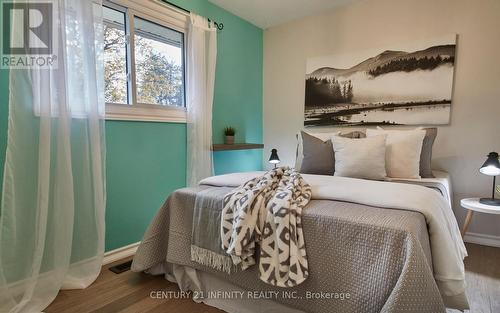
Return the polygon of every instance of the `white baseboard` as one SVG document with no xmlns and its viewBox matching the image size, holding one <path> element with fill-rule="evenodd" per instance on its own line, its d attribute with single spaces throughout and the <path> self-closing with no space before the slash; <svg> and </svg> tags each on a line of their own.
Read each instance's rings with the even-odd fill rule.
<svg viewBox="0 0 500 313">
<path fill-rule="evenodd" d="M 140 243 L 141 242 L 137 242 L 114 250 L 109 251 L 104 254 L 103 263 L 103 265 L 106 265 L 127 257 L 134 255 L 136 252 Z"/>
<path fill-rule="evenodd" d="M 499 236 L 495 236 L 483 234 L 475 233 L 467 233 L 464 238 L 464 241 L 470 243 L 478 244 L 488 246 L 496 247 L 500 247 L 500 238 Z"/>
</svg>

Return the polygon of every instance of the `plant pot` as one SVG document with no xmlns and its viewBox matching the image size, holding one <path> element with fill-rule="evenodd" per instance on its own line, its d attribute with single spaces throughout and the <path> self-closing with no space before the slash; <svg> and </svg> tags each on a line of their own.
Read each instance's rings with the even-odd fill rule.
<svg viewBox="0 0 500 313">
<path fill-rule="evenodd" d="M 224 139 L 225 144 L 234 144 L 234 136 L 225 136 L 225 141 Z"/>
</svg>

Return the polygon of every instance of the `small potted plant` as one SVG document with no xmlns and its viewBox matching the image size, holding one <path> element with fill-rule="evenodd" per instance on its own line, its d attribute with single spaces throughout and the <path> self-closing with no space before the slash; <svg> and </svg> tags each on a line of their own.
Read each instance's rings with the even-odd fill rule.
<svg viewBox="0 0 500 313">
<path fill-rule="evenodd" d="M 224 139 L 225 144 L 234 144 L 234 140 L 235 130 L 233 127 L 225 127 L 224 129 L 225 141 Z"/>
</svg>

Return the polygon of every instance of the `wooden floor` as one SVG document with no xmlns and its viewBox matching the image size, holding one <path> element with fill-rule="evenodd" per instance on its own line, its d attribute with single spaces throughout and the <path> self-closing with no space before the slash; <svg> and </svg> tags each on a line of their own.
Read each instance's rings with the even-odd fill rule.
<svg viewBox="0 0 500 313">
<path fill-rule="evenodd" d="M 104 266 L 99 277 L 91 286 L 84 290 L 61 290 L 53 303 L 43 312 L 48 313 L 64 312 L 77 313 L 84 313 L 88 312 L 99 313 L 112 313 L 116 312 L 127 313 L 154 313 L 177 312 L 181 313 L 185 312 L 194 313 L 200 312 L 213 313 L 224 312 L 215 308 L 202 304 L 196 303 L 190 299 L 157 299 L 150 297 L 150 292 L 163 291 L 179 291 L 177 285 L 169 282 L 162 276 L 152 276 L 142 273 L 136 273 L 129 271 L 120 274 L 116 274 L 110 271 L 109 267 L 125 262 L 132 258 L 127 258 Z"/>
<path fill-rule="evenodd" d="M 61 291 L 55 300 L 45 311 L 46 313 L 67 312 L 75 313 L 94 312 L 110 313 L 119 312 L 135 313 L 176 312 L 188 312 L 193 313 L 202 312 L 213 313 L 222 311 L 202 304 L 198 304 L 189 299 L 155 299 L 150 297 L 151 291 L 178 291 L 177 285 L 168 282 L 161 276 L 149 276 L 145 274 L 128 271 L 120 274 L 115 274 L 108 270 L 109 267 L 127 261 L 124 259 L 104 267 L 99 277 L 94 284 L 84 290 Z M 469 255 L 465 262 L 466 270 L 467 291 L 471 307 L 471 313 L 500 313 L 500 248 L 494 248 L 471 244 L 467 244 Z"/>
<path fill-rule="evenodd" d="M 500 248 L 489 247 L 472 244 L 466 244 L 469 256 L 465 259 L 467 294 L 472 313 L 500 313 Z"/>
</svg>

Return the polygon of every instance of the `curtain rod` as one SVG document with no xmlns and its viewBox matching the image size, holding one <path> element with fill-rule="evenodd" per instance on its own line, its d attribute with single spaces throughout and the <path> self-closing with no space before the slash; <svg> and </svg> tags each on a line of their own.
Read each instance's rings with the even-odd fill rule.
<svg viewBox="0 0 500 313">
<path fill-rule="evenodd" d="M 160 0 L 163 2 L 178 9 L 187 13 L 191 13 L 192 12 L 184 8 L 166 0 Z M 220 22 L 210 21 L 212 20 L 208 18 L 209 23 L 210 22 L 213 22 L 215 26 L 216 26 L 218 30 L 222 31 L 224 28 L 224 24 Z"/>
</svg>

